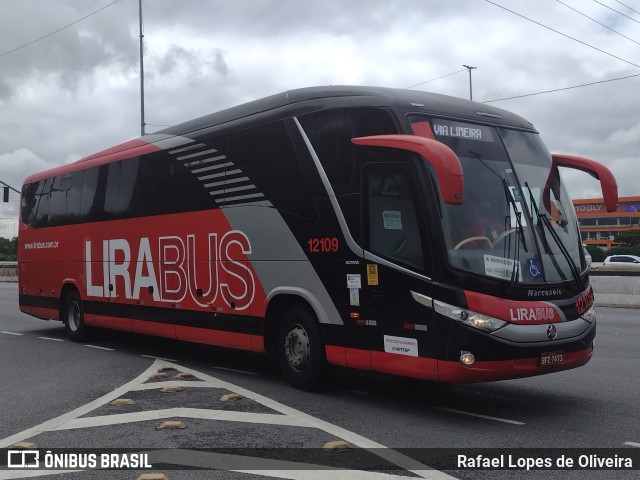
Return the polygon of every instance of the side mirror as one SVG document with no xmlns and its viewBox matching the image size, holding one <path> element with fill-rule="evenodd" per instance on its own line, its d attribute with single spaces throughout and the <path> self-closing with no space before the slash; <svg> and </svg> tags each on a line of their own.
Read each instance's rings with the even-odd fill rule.
<svg viewBox="0 0 640 480">
<path fill-rule="evenodd" d="M 554 166 L 560 166 L 585 171 L 600 181 L 605 206 L 608 212 L 612 212 L 617 209 L 618 197 L 618 188 L 615 178 L 609 169 L 605 166 L 593 160 L 578 156 L 559 154 L 552 154 L 552 158 Z"/>
<path fill-rule="evenodd" d="M 462 167 L 459 158 L 451 149 L 442 143 L 432 139 L 413 135 L 393 134 L 353 138 L 352 142 L 357 145 L 391 148 L 412 151 L 422 156 L 435 170 L 440 191 L 444 202 L 448 204 L 459 205 L 463 204 L 463 196 L 464 188 Z"/>
</svg>

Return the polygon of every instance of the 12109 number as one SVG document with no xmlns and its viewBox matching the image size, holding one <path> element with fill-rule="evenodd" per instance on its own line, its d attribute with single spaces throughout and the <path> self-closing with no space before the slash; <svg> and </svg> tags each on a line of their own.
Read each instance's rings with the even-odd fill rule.
<svg viewBox="0 0 640 480">
<path fill-rule="evenodd" d="M 312 253 L 316 253 L 337 252 L 339 248 L 339 243 L 337 237 L 327 237 L 323 238 L 312 238 L 308 240 L 309 251 Z"/>
</svg>

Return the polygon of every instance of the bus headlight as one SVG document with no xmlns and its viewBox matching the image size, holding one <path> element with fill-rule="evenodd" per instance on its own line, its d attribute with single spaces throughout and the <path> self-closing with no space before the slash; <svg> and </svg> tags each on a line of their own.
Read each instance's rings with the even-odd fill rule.
<svg viewBox="0 0 640 480">
<path fill-rule="evenodd" d="M 596 309 L 594 304 L 593 306 L 586 311 L 581 317 L 583 319 L 590 323 L 593 323 L 596 319 Z"/>
<path fill-rule="evenodd" d="M 487 332 L 492 332 L 504 326 L 508 322 L 483 314 L 482 314 L 450 305 L 440 301 L 434 300 L 434 307 L 437 312 L 447 317 L 478 329 Z"/>
</svg>

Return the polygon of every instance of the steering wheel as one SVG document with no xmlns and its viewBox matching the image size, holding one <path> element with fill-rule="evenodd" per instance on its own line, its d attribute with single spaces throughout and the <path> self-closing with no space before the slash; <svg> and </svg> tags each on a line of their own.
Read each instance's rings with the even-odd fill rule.
<svg viewBox="0 0 640 480">
<path fill-rule="evenodd" d="M 496 245 L 505 240 L 506 237 L 518 231 L 514 228 L 512 228 L 501 233 L 495 238 L 491 246 L 495 248 L 495 244 Z"/>
<path fill-rule="evenodd" d="M 475 237 L 470 237 L 463 240 L 458 243 L 454 248 L 454 250 L 460 249 L 462 247 L 467 244 L 475 241 L 479 241 L 486 242 L 490 248 L 493 248 L 493 245 L 491 241 L 488 237 L 484 236 L 473 236 Z"/>
</svg>

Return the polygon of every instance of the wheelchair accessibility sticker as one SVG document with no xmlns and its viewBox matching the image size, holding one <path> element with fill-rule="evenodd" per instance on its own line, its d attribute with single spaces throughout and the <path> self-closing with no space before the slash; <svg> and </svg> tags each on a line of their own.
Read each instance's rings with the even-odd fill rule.
<svg viewBox="0 0 640 480">
<path fill-rule="evenodd" d="M 537 258 L 532 258 L 527 260 L 527 266 L 529 273 L 532 277 L 536 278 L 542 274 L 540 262 Z"/>
</svg>

